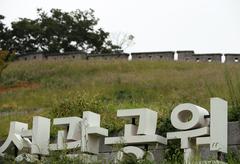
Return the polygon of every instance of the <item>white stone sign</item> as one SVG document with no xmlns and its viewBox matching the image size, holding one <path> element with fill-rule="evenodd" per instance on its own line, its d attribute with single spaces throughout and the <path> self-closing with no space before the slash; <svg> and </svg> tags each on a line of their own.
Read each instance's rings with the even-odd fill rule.
<svg viewBox="0 0 240 164">
<path fill-rule="evenodd" d="M 196 145 L 210 144 L 210 151 L 216 151 L 220 152 L 227 153 L 227 119 L 228 115 L 227 108 L 227 102 L 219 98 L 211 98 L 211 113 L 209 118 L 209 112 L 205 109 L 193 104 L 188 103 L 184 104 L 181 104 L 174 108 L 171 114 L 171 123 L 176 129 L 183 130 L 178 132 L 167 132 L 167 140 L 176 139 L 181 139 L 181 148 L 184 149 L 184 160 L 188 163 L 194 155 Z"/>
<path fill-rule="evenodd" d="M 57 118 L 53 120 L 53 125 L 62 127 L 63 130 L 58 131 L 57 139 L 57 143 L 50 144 L 50 119 L 38 116 L 33 118 L 33 126 L 32 130 L 28 130 L 28 124 L 23 123 L 19 122 L 10 122 L 10 128 L 8 137 L 4 144 L 0 148 L 0 154 L 2 155 L 10 145 L 12 142 L 16 146 L 18 150 L 22 150 L 24 147 L 31 148 L 31 154 L 48 155 L 50 150 L 61 150 L 66 149 L 81 148 L 81 151 L 94 154 L 97 154 L 99 150 L 100 137 L 104 136 L 108 136 L 108 130 L 100 127 L 100 115 L 86 110 L 83 114 L 83 118 L 73 117 Z"/>
<path fill-rule="evenodd" d="M 130 124 L 126 124 L 124 128 L 124 136 L 118 137 L 109 137 L 105 138 L 105 144 L 109 145 L 120 144 L 122 143 L 126 145 L 146 145 L 158 143 L 165 144 L 166 146 L 167 142 L 167 139 L 159 135 L 155 134 L 156 130 L 157 122 L 157 112 L 153 111 L 149 109 L 144 108 L 142 109 L 136 109 L 118 110 L 117 112 L 117 116 L 124 119 L 130 120 L 134 120 L 139 119 L 138 126 L 133 124 L 136 124 L 134 123 Z M 123 154 L 121 152 L 134 154 L 137 158 L 142 158 L 144 154 L 143 150 L 139 148 L 131 146 L 128 146 L 124 148 L 118 153 Z M 118 156 L 118 159 L 122 159 L 122 154 L 120 158 Z M 150 152 L 147 153 L 151 154 Z"/>
<path fill-rule="evenodd" d="M 48 154 L 48 144 L 50 136 L 50 120 L 46 118 L 38 116 L 34 116 L 36 117 L 33 117 L 33 125 L 32 130 L 28 130 L 28 124 L 23 123 L 19 122 L 11 122 L 10 124 L 10 128 L 8 137 L 4 144 L 0 147 L 0 153 L 2 156 L 5 151 L 10 145 L 12 143 L 16 146 L 18 150 L 22 150 L 25 147 L 31 148 L 31 153 L 34 154 L 40 154 L 44 155 Z"/>
<path fill-rule="evenodd" d="M 126 124 L 124 128 L 124 136 L 118 137 L 109 137 L 105 138 L 105 144 L 110 145 L 122 143 L 129 145 L 135 144 L 141 144 L 139 145 L 150 143 L 158 143 L 167 144 L 167 139 L 159 135 L 155 134 L 156 130 L 157 122 L 157 112 L 147 109 L 143 108 L 145 109 L 136 109 L 118 110 L 117 112 L 117 116 L 121 118 L 130 120 L 134 119 L 138 119 L 139 121 L 138 126 L 133 124 Z"/>
<path fill-rule="evenodd" d="M 83 117 L 73 117 L 55 118 L 53 121 L 53 125 L 62 129 L 57 132 L 57 139 L 56 143 L 50 143 L 50 119 L 44 117 L 38 116 L 33 117 L 33 124 L 32 129 L 28 129 L 28 124 L 20 122 L 11 122 L 10 125 L 9 134 L 5 142 L 0 148 L 0 155 L 3 155 L 12 142 L 20 151 L 24 148 L 29 148 L 31 154 L 44 155 L 48 155 L 49 151 L 78 148 L 83 152 L 94 154 L 98 154 L 99 150 L 100 138 L 105 136 L 105 144 L 107 145 L 124 144 L 125 146 L 120 152 L 119 150 L 117 159 L 121 160 L 123 156 L 123 153 L 132 153 L 138 158 L 142 158 L 146 152 L 143 149 L 136 146 L 145 146 L 156 144 L 167 145 L 167 140 L 180 139 L 181 143 L 181 148 L 184 149 L 184 157 L 185 163 L 189 163 L 194 155 L 196 146 L 201 145 L 210 145 L 210 151 L 215 151 L 225 153 L 227 153 L 227 123 L 228 111 L 227 102 L 219 98 L 211 98 L 210 109 L 210 113 L 205 109 L 196 105 L 188 103 L 178 105 L 173 110 L 171 114 L 171 123 L 179 131 L 173 132 L 168 132 L 166 138 L 160 135 L 156 134 L 158 112 L 146 108 L 134 109 L 123 109 L 117 111 L 117 117 L 130 121 L 130 123 L 124 125 L 124 135 L 116 137 L 108 137 L 108 130 L 100 127 L 100 115 L 89 111 L 83 112 Z M 149 151 L 149 159 L 154 159 L 152 154 Z"/>
</svg>

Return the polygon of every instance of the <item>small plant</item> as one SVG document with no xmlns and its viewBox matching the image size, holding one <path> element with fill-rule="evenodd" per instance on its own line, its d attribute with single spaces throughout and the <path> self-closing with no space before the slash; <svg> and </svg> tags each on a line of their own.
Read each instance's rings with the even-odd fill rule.
<svg viewBox="0 0 240 164">
<path fill-rule="evenodd" d="M 14 158 L 15 160 L 14 156 L 6 155 L 4 157 L 0 156 L 0 162 L 1 164 L 5 164 L 14 163 Z"/>
<path fill-rule="evenodd" d="M 169 142 L 165 150 L 165 159 L 164 163 L 170 163 L 175 164 L 182 163 L 183 161 L 183 150 L 180 149 L 180 143 L 176 141 L 167 141 Z"/>
<path fill-rule="evenodd" d="M 84 160 L 83 162 L 80 158 L 76 157 L 71 157 L 73 158 L 68 157 L 68 152 L 67 150 L 63 150 L 61 151 L 50 151 L 50 153 L 48 157 L 44 158 L 41 162 L 41 163 L 46 164 L 67 164 L 72 163 L 72 164 L 76 163 L 80 164 L 84 164 Z"/>
</svg>

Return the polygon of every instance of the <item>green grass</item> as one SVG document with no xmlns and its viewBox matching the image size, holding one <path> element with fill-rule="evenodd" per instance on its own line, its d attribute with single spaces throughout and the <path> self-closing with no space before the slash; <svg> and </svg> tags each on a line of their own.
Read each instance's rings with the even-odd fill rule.
<svg viewBox="0 0 240 164">
<path fill-rule="evenodd" d="M 191 63 L 152 61 L 134 61 L 130 62 L 121 60 L 115 61 L 97 61 L 65 60 L 58 61 L 42 61 L 20 62 L 10 63 L 7 68 L 3 71 L 0 81 L 0 112 L 7 111 L 15 112 L 24 111 L 29 111 L 28 115 L 11 116 L 0 116 L 1 121 L 0 132 L 0 139 L 7 136 L 9 122 L 13 120 L 31 122 L 31 116 L 38 114 L 50 117 L 49 111 L 59 102 L 67 98 L 71 99 L 77 94 L 87 94 L 89 98 L 94 97 L 101 100 L 102 104 L 106 111 L 102 111 L 102 114 L 108 115 L 110 110 L 112 110 L 111 115 L 116 115 L 116 110 L 122 108 L 147 107 L 159 112 L 159 117 L 164 117 L 168 116 L 173 107 L 181 103 L 190 102 L 201 106 L 209 110 L 210 97 L 220 97 L 231 102 L 233 98 L 231 90 L 231 86 L 238 86 L 239 82 L 238 77 L 240 77 L 240 65 L 234 64 L 198 63 Z M 117 125 L 117 120 L 112 119 L 112 131 Z M 231 78 L 231 84 L 226 79 L 226 70 L 228 71 L 227 75 Z M 41 113 L 34 111 L 37 109 L 42 109 Z"/>
</svg>

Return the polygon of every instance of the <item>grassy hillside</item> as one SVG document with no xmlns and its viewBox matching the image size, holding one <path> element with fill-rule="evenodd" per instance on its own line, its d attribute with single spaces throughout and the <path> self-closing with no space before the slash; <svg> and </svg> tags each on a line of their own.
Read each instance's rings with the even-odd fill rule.
<svg viewBox="0 0 240 164">
<path fill-rule="evenodd" d="M 240 69 L 240 65 L 234 64 L 196 63 L 165 62 L 155 61 L 134 61 L 130 62 L 124 61 L 100 61 L 61 60 L 57 61 L 42 61 L 20 62 L 11 63 L 3 72 L 0 81 L 0 117 L 1 121 L 0 132 L 0 137 L 6 137 L 8 130 L 10 120 L 24 121 L 30 123 L 33 115 L 41 115 L 49 117 L 63 116 L 68 115 L 75 114 L 82 110 L 90 109 L 102 113 L 103 126 L 106 126 L 112 130 L 118 130 L 120 127 L 115 118 L 117 109 L 124 108 L 147 107 L 160 112 L 158 117 L 168 117 L 171 110 L 180 103 L 190 102 L 209 109 L 209 98 L 217 96 L 228 100 L 231 106 L 238 106 L 239 85 Z M 80 103 L 81 109 L 77 107 Z M 231 118 L 236 119 L 237 115 Z M 77 98 L 81 99 L 81 103 Z"/>
</svg>

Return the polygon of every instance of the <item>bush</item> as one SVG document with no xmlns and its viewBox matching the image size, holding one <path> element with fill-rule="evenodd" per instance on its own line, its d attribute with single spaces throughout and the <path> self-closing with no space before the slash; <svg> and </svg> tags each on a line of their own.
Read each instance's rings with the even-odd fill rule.
<svg viewBox="0 0 240 164">
<path fill-rule="evenodd" d="M 111 105 L 111 103 L 107 102 L 107 105 L 104 99 L 102 99 L 100 95 L 91 96 L 83 91 L 83 93 L 79 93 L 71 94 L 61 99 L 56 101 L 53 106 L 53 107 L 50 111 L 50 115 L 52 118 L 65 117 L 70 117 L 74 116 L 81 117 L 84 111 L 89 111 L 97 113 L 101 115 L 101 123 L 102 127 L 106 128 L 111 132 L 115 132 L 120 130 L 122 126 L 123 122 L 124 121 L 117 121 L 116 112 Z"/>
<path fill-rule="evenodd" d="M 0 59 L 0 78 L 2 73 L 2 72 L 7 66 L 7 65 L 4 61 Z"/>
<path fill-rule="evenodd" d="M 54 106 L 50 112 L 50 114 L 53 118 L 62 117 L 75 116 L 82 117 L 83 110 L 84 111 L 91 111 L 97 113 L 103 113 L 104 109 L 104 107 L 101 101 L 95 96 L 91 97 L 85 93 L 79 93 L 71 95 L 70 95 L 66 97 L 59 101 L 56 101 L 55 105 Z"/>
</svg>

